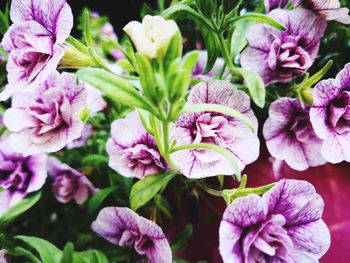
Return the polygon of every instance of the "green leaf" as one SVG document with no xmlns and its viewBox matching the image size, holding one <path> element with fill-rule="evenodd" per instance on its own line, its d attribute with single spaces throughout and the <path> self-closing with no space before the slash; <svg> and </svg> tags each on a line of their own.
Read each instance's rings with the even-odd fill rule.
<svg viewBox="0 0 350 263">
<path fill-rule="evenodd" d="M 141 180 L 135 183 L 132 187 L 130 195 L 130 201 L 131 207 L 135 212 L 139 208 L 145 204 L 155 196 L 162 188 L 166 186 L 169 181 L 174 178 L 176 174 L 168 172 L 170 173 L 159 174 L 153 175 L 148 176 Z"/>
<path fill-rule="evenodd" d="M 190 17 L 191 18 L 201 25 L 207 28 L 207 29 L 214 30 L 211 25 L 211 22 L 205 17 L 197 12 L 192 8 L 187 5 L 183 4 L 177 4 L 172 6 L 171 6 L 163 12 L 162 13 L 161 15 L 165 18 L 170 19 L 168 18 L 173 18 L 178 15 L 186 15 L 186 17 Z"/>
<path fill-rule="evenodd" d="M 62 256 L 62 252 L 55 246 L 49 242 L 43 239 L 35 237 L 19 235 L 14 238 L 19 239 L 23 241 L 38 252 L 41 258 L 42 262 L 49 263 L 60 263 L 60 260 Z"/>
<path fill-rule="evenodd" d="M 185 248 L 187 245 L 188 238 L 192 235 L 193 231 L 193 226 L 190 224 L 188 224 L 175 238 L 173 241 L 171 246 L 172 252 L 176 252 L 181 250 Z"/>
<path fill-rule="evenodd" d="M 245 20 L 240 20 L 235 23 L 235 25 L 233 33 L 231 37 L 231 46 L 230 50 L 231 58 L 234 59 L 243 49 L 246 45 L 247 41 L 245 37 L 246 34 L 250 28 L 254 23 L 253 21 Z"/>
<path fill-rule="evenodd" d="M 159 97 L 156 91 L 155 79 L 154 76 L 152 66 L 149 60 L 144 56 L 138 53 L 135 54 L 136 61 L 138 65 L 138 72 L 139 72 L 142 89 L 146 97 L 147 97 L 153 101 L 153 102 L 157 103 L 157 100 L 159 100 Z"/>
<path fill-rule="evenodd" d="M 73 261 L 73 257 L 74 247 L 73 243 L 69 242 L 68 242 L 64 248 L 62 257 L 61 258 L 60 263 L 72 263 Z"/>
<path fill-rule="evenodd" d="M 76 259 L 79 257 L 83 258 L 85 263 L 110 263 L 106 256 L 100 251 L 98 250 L 92 249 L 94 250 L 89 250 L 81 252 L 76 252 L 74 255 L 74 263 L 76 263 Z"/>
<path fill-rule="evenodd" d="M 229 107 L 217 104 L 205 103 L 201 103 L 203 104 L 193 104 L 185 106 L 183 110 L 184 113 L 191 113 L 207 111 L 210 112 L 215 112 L 222 113 L 222 114 L 230 116 L 237 119 L 241 121 L 245 124 L 254 132 L 256 132 L 255 129 L 254 125 L 250 119 L 238 111 L 235 110 Z"/>
<path fill-rule="evenodd" d="M 83 29 L 84 27 L 83 33 L 85 40 L 86 43 L 88 47 L 92 48 L 93 46 L 93 42 L 91 34 L 90 16 L 90 13 L 88 9 L 86 7 L 83 12 Z"/>
<path fill-rule="evenodd" d="M 37 257 L 33 255 L 33 253 L 28 250 L 21 247 L 16 247 L 11 251 L 11 255 L 14 256 L 21 256 L 25 257 L 31 261 L 33 263 L 42 263 Z"/>
<path fill-rule="evenodd" d="M 136 70 L 135 69 L 127 59 L 120 59 L 117 61 L 117 65 L 118 65 L 122 68 L 128 72 L 136 72 Z"/>
<path fill-rule="evenodd" d="M 311 77 L 306 80 L 306 81 L 302 83 L 303 88 L 306 88 L 311 87 L 322 79 L 322 78 L 327 72 L 333 64 L 333 60 L 329 60 L 323 68 L 316 73 Z"/>
<path fill-rule="evenodd" d="M 280 30 L 286 30 L 286 29 L 285 25 L 282 24 L 276 20 L 271 17 L 267 15 L 256 13 L 249 13 L 244 15 L 236 17 L 230 20 L 229 24 L 233 24 L 233 25 L 238 21 L 244 19 L 254 20 L 254 21 L 263 23 L 268 24 Z"/>
<path fill-rule="evenodd" d="M 94 194 L 94 196 L 90 198 L 90 199 L 88 202 L 88 212 L 91 216 L 92 215 L 96 212 L 98 208 L 102 203 L 116 188 L 113 186 L 101 190 Z"/>
<path fill-rule="evenodd" d="M 94 68 L 86 68 L 78 70 L 77 74 L 78 78 L 94 86 L 104 92 L 106 96 L 119 103 L 133 107 L 137 107 L 142 108 L 151 112 L 157 115 L 157 114 L 143 97 L 128 83 L 128 81 L 112 73 L 106 72 L 105 70 Z"/>
<path fill-rule="evenodd" d="M 207 51 L 207 63 L 203 71 L 203 75 L 209 72 L 213 67 L 217 59 L 220 54 L 220 48 L 217 38 L 216 34 L 212 30 L 208 30 L 204 28 L 201 29 L 203 36 L 204 44 Z"/>
<path fill-rule="evenodd" d="M 41 197 L 41 192 L 39 192 L 34 195 L 28 198 L 26 198 L 21 201 L 17 204 L 7 210 L 0 218 L 0 226 L 4 226 L 12 221 L 17 217 L 23 213 L 28 210 L 38 202 Z"/>
<path fill-rule="evenodd" d="M 263 81 L 260 76 L 256 73 L 251 71 L 245 70 L 241 68 L 236 68 L 237 72 L 244 78 L 245 84 L 245 85 L 248 89 L 250 96 L 256 105 L 260 107 L 261 108 L 263 108 L 265 104 L 266 92 L 265 86 Z"/>
<path fill-rule="evenodd" d="M 182 37 L 180 31 L 178 31 L 172 38 L 169 45 L 166 53 L 164 59 L 164 71 L 166 72 L 169 70 L 168 69 L 174 61 L 178 61 L 178 59 L 180 59 L 182 55 L 183 44 L 182 43 Z"/>
<path fill-rule="evenodd" d="M 107 164 L 109 160 L 105 155 L 94 154 L 90 154 L 88 155 L 82 159 L 82 164 L 85 165 L 92 163 L 97 166 L 98 165 L 101 163 Z"/>
</svg>

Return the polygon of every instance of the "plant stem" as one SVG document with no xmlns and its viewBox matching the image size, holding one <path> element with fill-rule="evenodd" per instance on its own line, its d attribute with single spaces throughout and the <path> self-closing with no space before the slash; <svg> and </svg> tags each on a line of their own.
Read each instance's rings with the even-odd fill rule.
<svg viewBox="0 0 350 263">
<path fill-rule="evenodd" d="M 220 32 L 219 30 L 215 32 L 221 49 L 222 50 L 222 54 L 224 58 L 227 68 L 233 73 L 238 73 L 234 66 L 228 49 L 223 35 L 223 32 Z"/>
<path fill-rule="evenodd" d="M 170 123 L 167 121 L 163 121 L 162 123 L 163 143 L 162 141 L 163 148 L 163 152 L 162 154 L 164 158 L 168 164 L 171 170 L 176 173 L 179 173 L 179 171 L 175 164 L 173 162 L 170 155 L 170 151 L 169 136 L 169 127 Z"/>
</svg>

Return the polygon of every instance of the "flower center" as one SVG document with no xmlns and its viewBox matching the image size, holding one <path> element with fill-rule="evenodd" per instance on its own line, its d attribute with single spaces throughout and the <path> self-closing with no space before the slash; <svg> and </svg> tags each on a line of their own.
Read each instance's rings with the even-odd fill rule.
<svg viewBox="0 0 350 263">
<path fill-rule="evenodd" d="M 161 156 L 159 152 L 157 150 L 150 147 L 144 144 L 138 144 L 131 148 L 125 149 L 125 153 L 129 159 L 128 166 L 131 168 L 139 166 L 143 166 L 154 165 L 154 164 L 162 168 L 164 168 L 164 166 L 161 160 Z"/>
<path fill-rule="evenodd" d="M 300 44 L 302 41 L 301 37 L 287 36 L 282 39 L 275 39 L 272 44 L 269 52 L 268 59 L 268 64 L 271 70 L 278 70 L 281 77 L 286 78 L 290 78 L 295 75 L 303 73 L 307 69 L 312 65 L 312 60 L 308 53 L 302 48 Z"/>
<path fill-rule="evenodd" d="M 243 245 L 243 252 L 247 262 L 253 262 L 251 263 L 260 262 L 269 262 L 268 260 L 272 257 L 281 259 L 281 261 L 288 260 L 289 252 L 293 245 L 292 241 L 287 232 L 282 226 L 287 222 L 283 215 L 277 214 L 279 215 L 272 215 L 270 220 L 252 228 L 247 230 L 247 233 L 243 239 L 242 243 Z"/>
<path fill-rule="evenodd" d="M 340 134 L 350 131 L 350 92 L 346 91 L 344 91 L 335 99 L 332 102 L 328 107 L 327 111 L 329 119 L 329 123 L 331 127 L 335 128 L 336 132 Z"/>
</svg>

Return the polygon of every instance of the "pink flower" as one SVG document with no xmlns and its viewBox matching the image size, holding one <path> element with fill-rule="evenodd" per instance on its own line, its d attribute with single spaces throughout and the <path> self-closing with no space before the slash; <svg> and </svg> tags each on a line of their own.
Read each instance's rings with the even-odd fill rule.
<svg viewBox="0 0 350 263">
<path fill-rule="evenodd" d="M 269 112 L 269 118 L 265 121 L 263 132 L 269 152 L 275 158 L 279 160 L 283 160 L 291 167 L 296 170 L 304 170 L 311 166 L 317 166 L 325 164 L 326 160 L 321 155 L 322 140 L 317 137 L 310 122 L 309 111 L 309 107 L 303 109 L 298 100 L 290 98 L 281 98 L 271 104 Z"/>
<path fill-rule="evenodd" d="M 90 195 L 94 194 L 97 190 L 93 185 L 86 177 L 85 175 L 79 172 L 67 165 L 62 163 L 55 158 L 51 157 L 48 162 L 49 175 L 54 179 L 53 188 L 54 193 L 58 201 L 62 203 L 66 203 L 74 199 L 78 204 L 82 204 L 87 200 Z"/>
<path fill-rule="evenodd" d="M 328 21 L 334 20 L 344 24 L 350 24 L 350 22 L 349 9 L 344 7 L 342 9 L 339 0 L 293 0 L 293 5 L 296 6 L 300 5 L 300 4 L 305 8 L 309 9 L 313 11 L 318 15 L 324 18 Z"/>
<path fill-rule="evenodd" d="M 6 88 L 0 95 L 0 100 L 5 100 L 15 93 L 24 89 L 33 88 L 48 77 L 51 72 L 55 71 L 60 60 L 64 54 L 64 50 L 62 46 L 65 40 L 69 36 L 73 23 L 73 18 L 71 10 L 65 0 L 38 0 L 34 1 L 26 0 L 12 0 L 10 13 L 13 24 L 5 35 L 1 43 L 3 47 L 9 55 L 7 66 L 9 84 Z"/>
<path fill-rule="evenodd" d="M 118 245 L 123 247 L 134 248 L 138 254 L 146 256 L 149 263 L 172 263 L 172 253 L 168 242 L 161 228 L 155 223 L 145 218 L 140 216 L 128 208 L 120 207 L 107 207 L 101 210 L 96 220 L 92 224 L 92 229 L 101 236 L 113 244 Z"/>
<path fill-rule="evenodd" d="M 176 126 L 173 130 L 172 138 L 177 141 L 177 145 L 190 144 L 207 143 L 221 146 L 229 150 L 236 159 L 241 170 L 248 164 L 256 160 L 259 154 L 259 141 L 257 135 L 252 132 L 243 122 L 228 116 L 213 112 L 201 112 L 186 114 L 180 117 Z M 223 81 L 212 81 L 198 84 L 192 88 L 187 104 L 209 103 L 223 105 L 238 111 L 250 119 L 254 124 L 257 129 L 257 121 L 250 107 L 250 98 L 243 92 L 237 90 L 234 86 L 227 82 Z M 190 178 L 200 178 L 219 175 L 231 175 L 235 172 L 227 158 L 216 152 L 208 150 L 197 149 L 179 151 L 172 154 L 172 158 L 183 175 Z"/>
<path fill-rule="evenodd" d="M 106 148 L 109 155 L 109 166 L 122 175 L 128 177 L 135 177 L 140 179 L 148 175 L 164 172 L 168 168 L 164 160 L 160 154 L 154 139 L 144 128 L 136 111 L 130 113 L 123 119 L 115 120 L 112 124 L 111 133 L 112 137 L 107 142 Z"/>
<path fill-rule="evenodd" d="M 13 132 L 9 137 L 15 150 L 22 153 L 26 156 L 41 152 L 55 152 L 61 149 L 74 140 L 80 137 L 84 126 L 83 122 L 78 115 L 86 106 L 86 102 L 87 92 L 83 85 L 78 85 L 74 74 L 64 73 L 61 76 L 57 71 L 50 75 L 48 79 L 44 82 L 33 92 L 19 93 L 13 98 L 12 107 L 5 112 L 4 117 L 4 122 L 8 129 Z"/>
<path fill-rule="evenodd" d="M 350 63 L 348 63 L 337 75 L 335 79 L 322 80 L 315 86 L 313 96 L 313 104 L 310 110 L 310 119 L 316 134 L 319 138 L 323 140 L 321 151 L 322 156 L 328 161 L 332 163 L 338 163 L 344 161 L 350 162 Z"/>
<path fill-rule="evenodd" d="M 330 233 L 322 218 L 324 203 L 322 197 L 315 192 L 314 187 L 309 183 L 305 181 L 293 180 L 281 180 L 272 188 L 261 197 L 255 194 L 251 194 L 247 196 L 236 199 L 227 207 L 220 225 L 219 235 L 220 241 L 219 249 L 224 262 L 231 263 L 282 262 L 290 263 L 315 262 L 324 255 L 329 248 L 330 244 Z"/>
<path fill-rule="evenodd" d="M 286 26 L 287 30 L 283 31 L 279 30 L 269 25 L 263 24 L 259 24 L 252 26 L 247 34 L 248 45 L 242 53 L 240 58 L 240 62 L 243 68 L 258 73 L 264 81 L 265 85 L 280 82 L 286 82 L 305 73 L 315 60 L 319 47 L 321 38 L 326 28 L 327 24 L 325 20 L 317 16 L 310 11 L 305 9 L 297 9 L 288 11 L 280 9 L 276 9 L 267 14 Z"/>
<path fill-rule="evenodd" d="M 4 189 L 4 190 L 0 192 L 0 215 L 4 213 L 9 208 L 21 201 L 28 194 L 40 190 L 46 181 L 47 175 L 47 158 L 46 154 L 40 154 L 24 157 L 22 154 L 14 152 L 7 138 L 0 141 L 0 187 Z"/>
</svg>

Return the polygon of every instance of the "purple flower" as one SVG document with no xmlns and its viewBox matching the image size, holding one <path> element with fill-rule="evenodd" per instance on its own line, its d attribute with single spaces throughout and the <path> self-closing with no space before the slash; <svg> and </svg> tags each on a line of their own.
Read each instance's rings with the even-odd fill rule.
<svg viewBox="0 0 350 263">
<path fill-rule="evenodd" d="M 89 196 L 95 193 L 98 189 L 95 188 L 91 182 L 87 179 L 85 175 L 81 173 L 67 165 L 62 163 L 55 158 L 50 157 L 48 163 L 49 175 L 54 179 L 53 188 L 54 193 L 58 201 L 62 203 L 67 203 L 74 199 L 78 204 L 82 204 L 87 200 Z"/>
<path fill-rule="evenodd" d="M 93 126 L 90 124 L 86 124 L 84 127 L 82 132 L 81 137 L 77 138 L 67 145 L 67 149 L 71 149 L 81 147 L 85 145 L 93 133 Z"/>
<path fill-rule="evenodd" d="M 7 251 L 3 249 L 1 250 L 0 251 L 0 263 L 8 263 L 9 261 L 8 262 Z"/>
<path fill-rule="evenodd" d="M 25 89 L 32 88 L 47 78 L 51 72 L 55 71 L 58 64 L 64 53 L 62 45 L 70 33 L 73 23 L 73 18 L 71 9 L 65 0 L 38 0 L 34 1 L 28 0 L 13 0 L 11 4 L 10 16 L 13 24 L 5 35 L 1 43 L 3 47 L 9 55 L 7 67 L 9 84 L 5 90 L 0 94 L 0 99 L 4 100 L 8 98 L 18 91 Z"/>
<path fill-rule="evenodd" d="M 310 111 L 310 118 L 314 129 L 318 137 L 323 140 L 321 151 L 323 157 L 328 161 L 332 163 L 338 163 L 344 160 L 350 162 L 350 63 L 348 63 L 337 75 L 335 79 L 328 79 L 320 82 L 314 87 L 313 104 Z"/>
<path fill-rule="evenodd" d="M 92 224 L 92 229 L 101 236 L 110 242 L 116 245 L 135 249 L 138 254 L 145 255 L 150 263 L 172 263 L 172 253 L 168 242 L 161 228 L 155 223 L 140 216 L 128 208 L 116 207 L 108 207 L 101 210 L 96 220 Z"/>
<path fill-rule="evenodd" d="M 84 86 L 87 91 L 87 107 L 92 115 L 103 110 L 107 107 L 107 102 L 103 99 L 102 94 L 102 92 L 95 87 L 88 84 L 84 82 Z"/>
<path fill-rule="evenodd" d="M 221 58 L 217 58 L 217 59 L 211 71 L 205 74 L 202 74 L 203 71 L 207 63 L 207 60 L 208 54 L 206 50 L 199 50 L 198 53 L 199 55 L 197 63 L 195 68 L 192 74 L 194 78 L 196 78 L 200 80 L 208 80 L 214 75 L 219 75 L 224 65 L 224 60 Z M 226 74 L 228 71 L 227 69 L 224 73 Z"/>
<path fill-rule="evenodd" d="M 350 9 L 346 8 L 341 8 L 339 0 L 293 0 L 293 5 L 296 6 L 300 5 L 300 4 L 305 8 L 309 9 L 313 11 L 318 15 L 326 19 L 327 21 L 334 20 L 344 24 L 350 24 L 350 17 L 348 14 Z"/>
<path fill-rule="evenodd" d="M 0 192 L 0 216 L 8 209 L 20 201 L 29 193 L 37 191 L 42 188 L 47 177 L 47 156 L 43 154 L 34 155 L 26 157 L 13 151 L 7 139 L 0 141 L 0 187 L 4 189 L 4 190 Z"/>
<path fill-rule="evenodd" d="M 304 170 L 311 166 L 323 165 L 326 161 L 320 156 L 322 141 L 316 135 L 311 124 L 309 114 L 309 107 L 303 109 L 298 100 L 290 98 L 281 98 L 271 104 L 269 112 L 269 117 L 264 125 L 263 133 L 265 138 L 268 150 L 273 157 L 277 159 L 286 161 L 287 164 L 294 169 L 299 170 Z"/>
<path fill-rule="evenodd" d="M 154 139 L 144 128 L 136 111 L 130 113 L 123 119 L 116 120 L 112 123 L 111 134 L 112 137 L 107 141 L 106 148 L 109 155 L 109 166 L 122 175 L 128 177 L 135 177 L 141 179 L 146 176 L 163 172 L 168 168 L 158 149 Z"/>
<path fill-rule="evenodd" d="M 269 12 L 273 10 L 273 9 L 284 8 L 285 8 L 289 1 L 290 0 L 264 0 L 264 1 L 266 12 Z"/>
<path fill-rule="evenodd" d="M 112 49 L 110 53 L 113 58 L 117 61 L 124 58 L 124 55 L 123 54 L 119 49 L 115 48 L 116 49 Z"/>
<path fill-rule="evenodd" d="M 228 116 L 213 112 L 201 112 L 182 115 L 179 119 L 177 125 L 173 129 L 173 139 L 176 140 L 178 145 L 187 144 L 209 143 L 221 146 L 229 150 L 236 159 L 240 168 L 243 169 L 245 165 L 256 160 L 259 154 L 259 142 L 258 138 L 243 122 Z M 238 111 L 250 119 L 254 124 L 257 129 L 257 121 L 250 107 L 250 98 L 243 92 L 237 90 L 234 86 L 227 82 L 223 81 L 213 81 L 198 84 L 192 88 L 187 104 L 209 103 L 223 105 Z M 172 154 L 172 158 L 179 168 L 182 174 L 190 178 L 200 178 L 219 175 L 232 175 L 234 172 L 230 163 L 227 158 L 218 153 L 208 150 L 196 149 L 179 151 Z"/>
<path fill-rule="evenodd" d="M 106 22 L 108 23 L 105 23 L 102 27 L 100 31 L 101 34 L 109 37 L 116 41 L 118 41 L 118 37 L 115 32 L 113 27 L 110 23 Z"/>
<path fill-rule="evenodd" d="M 330 233 L 325 223 L 321 218 L 323 211 L 324 203 L 322 198 L 315 191 L 314 187 L 309 183 L 305 181 L 295 180 L 281 180 L 271 189 L 261 197 L 257 195 L 253 194 L 235 200 L 229 205 L 224 213 L 221 223 L 219 231 L 220 242 L 219 249 L 224 262 L 233 262 L 240 263 L 247 262 L 251 263 L 258 262 L 316 262 L 323 256 L 330 246 Z"/>
<path fill-rule="evenodd" d="M 304 74 L 312 64 L 317 54 L 319 47 L 320 39 L 324 32 L 327 24 L 325 20 L 317 16 L 308 10 L 302 9 L 298 9 L 290 11 L 280 9 L 276 9 L 271 12 L 268 15 L 285 25 L 287 29 L 285 31 L 281 31 L 271 26 L 263 24 L 258 24 L 252 27 L 247 34 L 248 46 L 241 54 L 240 62 L 243 68 L 256 72 L 262 77 L 266 85 L 278 82 L 286 82 L 295 77 Z"/>
<path fill-rule="evenodd" d="M 61 76 L 57 71 L 50 75 L 48 79 L 44 82 L 33 92 L 19 93 L 13 98 L 12 107 L 5 112 L 4 117 L 4 122 L 8 129 L 13 132 L 10 137 L 13 146 L 16 151 L 24 154 L 25 156 L 41 152 L 55 152 L 61 149 L 69 143 L 80 137 L 84 126 L 83 122 L 78 115 L 86 106 L 86 90 L 83 85 L 78 85 L 74 74 L 64 73 Z"/>
</svg>

